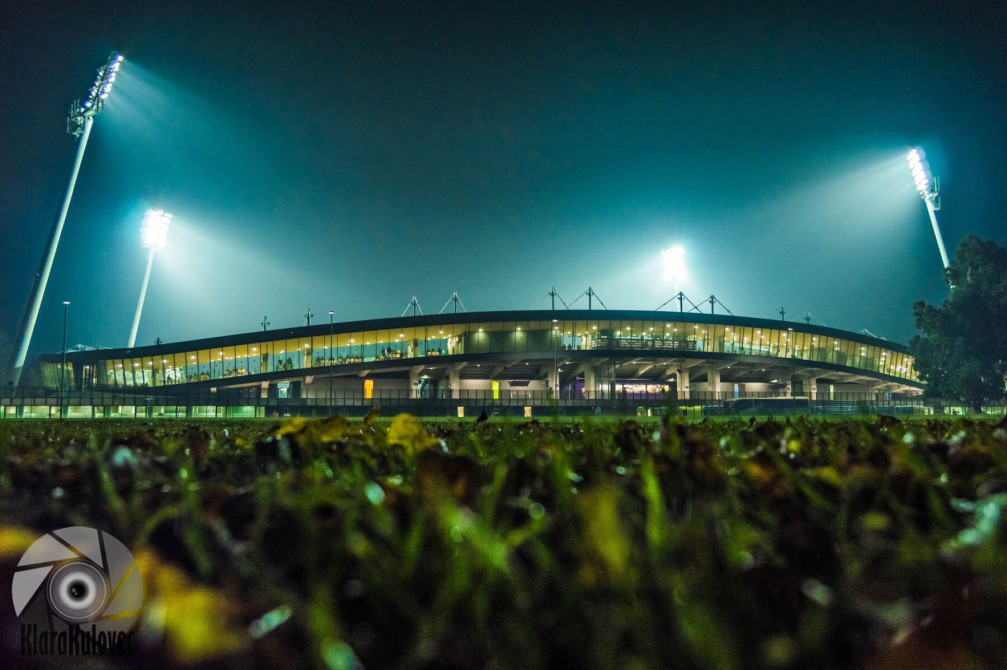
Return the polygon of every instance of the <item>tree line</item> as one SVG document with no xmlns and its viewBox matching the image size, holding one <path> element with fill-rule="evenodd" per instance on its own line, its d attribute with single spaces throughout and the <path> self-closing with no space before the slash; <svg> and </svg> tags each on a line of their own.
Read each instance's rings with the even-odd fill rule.
<svg viewBox="0 0 1007 670">
<path fill-rule="evenodd" d="M 959 245 L 944 275 L 950 291 L 940 307 L 920 301 L 914 303 L 913 308 L 918 334 L 911 339 L 910 345 L 920 377 L 926 384 L 924 394 L 929 397 L 959 400 L 978 412 L 984 404 L 1004 399 L 1007 374 L 1007 251 L 994 243 L 969 235 Z"/>
</svg>

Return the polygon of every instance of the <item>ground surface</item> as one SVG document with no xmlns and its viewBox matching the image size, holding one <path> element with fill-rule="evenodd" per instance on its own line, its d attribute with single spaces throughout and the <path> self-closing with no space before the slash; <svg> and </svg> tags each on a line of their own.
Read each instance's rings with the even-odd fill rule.
<svg viewBox="0 0 1007 670">
<path fill-rule="evenodd" d="M 146 593 L 137 656 L 115 664 L 359 668 L 994 668 L 1007 666 L 1007 521 L 1007 425 L 968 419 L 735 420 L 711 422 L 427 422 L 400 415 L 392 420 L 184 421 L 0 421 L 0 573 L 8 580 L 23 551 L 43 532 L 75 524 L 103 529 L 123 541 L 138 559 Z M 22 665 L 10 601 L 2 603 L 3 659 Z"/>
</svg>

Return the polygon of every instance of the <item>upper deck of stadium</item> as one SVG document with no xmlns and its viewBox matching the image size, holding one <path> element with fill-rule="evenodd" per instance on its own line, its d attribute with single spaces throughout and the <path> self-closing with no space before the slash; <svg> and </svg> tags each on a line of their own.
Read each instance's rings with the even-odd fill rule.
<svg viewBox="0 0 1007 670">
<path fill-rule="evenodd" d="M 66 353 L 65 385 L 71 389 L 144 389 L 150 393 L 248 387 L 266 388 L 295 384 L 301 397 L 351 390 L 369 397 L 387 390 L 413 397 L 455 397 L 470 392 L 545 391 L 572 398 L 620 392 L 675 389 L 683 398 L 700 393 L 718 397 L 752 394 L 814 395 L 821 383 L 855 392 L 916 393 L 922 388 L 908 347 L 868 335 L 800 322 L 689 312 L 597 310 L 532 310 L 421 315 L 295 327 L 131 348 L 76 351 Z M 40 356 L 46 387 L 58 388 L 63 353 Z"/>
</svg>

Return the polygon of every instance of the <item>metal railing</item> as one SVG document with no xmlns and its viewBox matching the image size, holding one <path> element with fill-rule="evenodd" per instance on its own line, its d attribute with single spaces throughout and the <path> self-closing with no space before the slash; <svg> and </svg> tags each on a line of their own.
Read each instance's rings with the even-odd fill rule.
<svg viewBox="0 0 1007 670">
<path fill-rule="evenodd" d="M 673 399 L 662 393 L 637 393 L 601 390 L 585 394 L 573 388 L 565 388 L 558 396 L 547 390 L 454 390 L 423 398 L 408 389 L 376 389 L 369 393 L 362 390 L 332 389 L 312 389 L 306 397 L 295 391 L 292 397 L 271 389 L 264 394 L 259 386 L 242 389 L 190 389 L 180 392 L 163 387 L 131 390 L 77 390 L 64 392 L 40 387 L 17 387 L 0 397 L 0 418 L 58 417 L 169 416 L 266 416 L 342 414 L 360 415 L 377 406 L 387 413 L 405 411 L 425 416 L 457 416 L 484 410 L 506 415 L 585 414 L 653 415 L 663 413 L 671 407 L 695 416 L 770 414 L 853 415 L 888 414 L 970 414 L 970 409 L 961 402 L 925 399 L 921 396 L 891 398 L 865 393 L 844 393 L 792 398 L 779 392 L 741 393 L 692 392 Z M 1004 415 L 1007 405 L 1004 400 L 984 405 L 983 413 Z"/>
</svg>

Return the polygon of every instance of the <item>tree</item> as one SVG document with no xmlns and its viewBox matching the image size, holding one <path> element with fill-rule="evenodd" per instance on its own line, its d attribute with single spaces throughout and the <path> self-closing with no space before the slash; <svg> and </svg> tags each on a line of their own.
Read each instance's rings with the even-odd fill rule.
<svg viewBox="0 0 1007 670">
<path fill-rule="evenodd" d="M 965 402 L 975 411 L 979 411 L 984 403 L 1005 397 L 1005 377 L 1007 373 L 1007 250 L 969 234 L 960 244 L 945 275 L 952 290 L 939 308 L 919 301 L 912 306 L 919 334 L 913 337 L 910 345 L 920 377 L 927 385 L 925 391 L 926 396 L 960 400 Z"/>
</svg>

